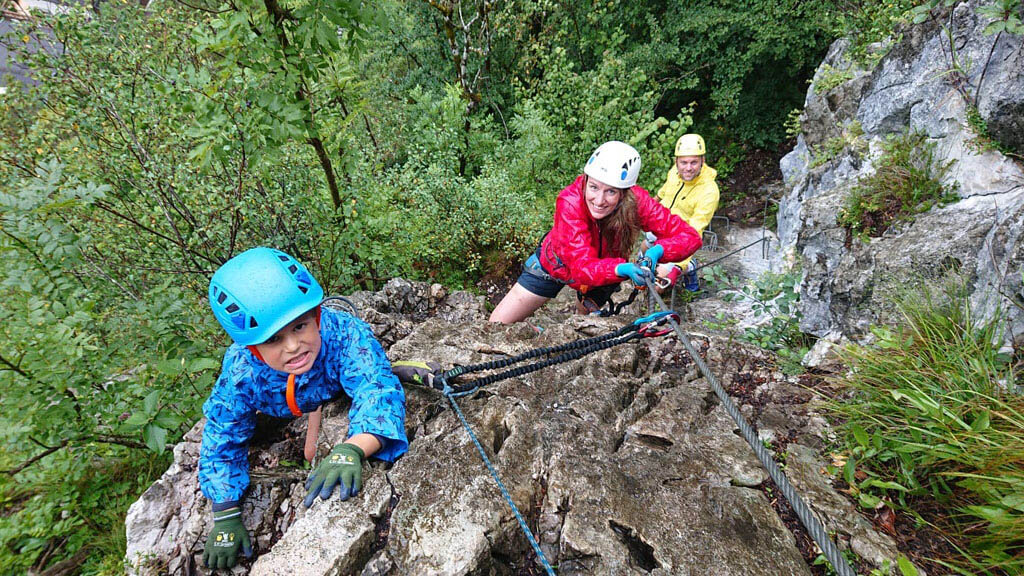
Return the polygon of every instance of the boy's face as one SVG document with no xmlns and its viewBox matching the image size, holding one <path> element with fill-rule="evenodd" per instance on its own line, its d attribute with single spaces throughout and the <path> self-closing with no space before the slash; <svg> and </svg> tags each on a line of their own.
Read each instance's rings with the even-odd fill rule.
<svg viewBox="0 0 1024 576">
<path fill-rule="evenodd" d="M 315 318 L 315 311 L 311 311 L 304 314 L 280 330 L 264 343 L 255 345 L 267 365 L 278 371 L 298 375 L 305 373 L 313 366 L 321 347 L 321 336 Z"/>
</svg>

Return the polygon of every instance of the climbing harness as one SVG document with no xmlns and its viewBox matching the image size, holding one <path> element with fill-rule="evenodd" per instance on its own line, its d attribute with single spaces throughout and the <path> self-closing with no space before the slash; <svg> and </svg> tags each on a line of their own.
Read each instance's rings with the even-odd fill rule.
<svg viewBox="0 0 1024 576">
<path fill-rule="evenodd" d="M 607 317 L 617 315 L 625 308 L 634 302 L 641 290 L 634 286 L 633 289 L 627 299 L 622 301 L 623 302 L 616 303 L 612 297 L 609 297 L 606 307 L 593 312 L 592 314 L 602 317 Z"/>
<path fill-rule="evenodd" d="M 735 404 L 703 360 L 691 341 L 678 324 L 678 315 L 671 313 L 666 319 L 684 347 L 710 385 L 726 411 L 737 425 L 743 437 L 751 447 L 760 462 L 790 504 L 799 519 L 839 576 L 856 576 L 856 574 L 842 555 L 835 543 L 829 538 L 822 523 L 817 519 L 789 481 L 785 474 L 779 467 L 770 453 L 760 441 L 750 424 L 744 418 Z M 666 309 L 664 300 L 653 290 L 648 290 L 649 305 Z M 653 281 L 654 274 L 650 272 L 649 281 Z"/>
<path fill-rule="evenodd" d="M 497 471 L 456 401 L 458 397 L 473 394 L 485 385 L 533 372 L 549 366 L 580 358 L 591 353 L 637 339 L 661 336 L 671 331 L 665 324 L 680 317 L 673 312 L 665 311 L 643 317 L 616 331 L 603 335 L 571 342 L 557 346 L 534 349 L 510 358 L 465 366 L 457 366 L 435 377 L 430 387 L 441 392 L 451 406 L 476 448 L 485 465 L 513 513 L 539 561 L 549 576 L 555 576 L 554 571 L 506 488 Z M 453 386 L 448 382 L 452 379 L 470 373 L 504 368 L 516 363 L 544 356 L 548 356 L 544 360 L 474 380 L 468 383 Z"/>
</svg>

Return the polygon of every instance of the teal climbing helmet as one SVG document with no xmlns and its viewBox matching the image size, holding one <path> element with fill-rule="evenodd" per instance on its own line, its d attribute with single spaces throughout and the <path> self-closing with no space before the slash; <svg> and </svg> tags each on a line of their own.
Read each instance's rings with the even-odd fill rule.
<svg viewBox="0 0 1024 576">
<path fill-rule="evenodd" d="M 292 321 L 321 303 L 325 292 L 305 267 L 288 254 L 272 248 L 258 247 L 246 251 L 230 259 L 216 271 L 210 281 L 209 294 L 210 305 L 219 323 L 236 343 L 245 346 L 263 343 Z"/>
</svg>

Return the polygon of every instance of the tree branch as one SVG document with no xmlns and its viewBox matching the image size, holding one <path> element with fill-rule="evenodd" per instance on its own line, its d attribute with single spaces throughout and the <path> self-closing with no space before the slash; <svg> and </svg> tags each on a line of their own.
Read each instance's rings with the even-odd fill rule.
<svg viewBox="0 0 1024 576">
<path fill-rule="evenodd" d="M 70 441 L 66 439 L 56 446 L 50 447 L 35 456 L 13 468 L 4 470 L 0 470 L 0 474 L 4 474 L 12 476 L 20 472 L 53 453 L 67 446 Z"/>
</svg>

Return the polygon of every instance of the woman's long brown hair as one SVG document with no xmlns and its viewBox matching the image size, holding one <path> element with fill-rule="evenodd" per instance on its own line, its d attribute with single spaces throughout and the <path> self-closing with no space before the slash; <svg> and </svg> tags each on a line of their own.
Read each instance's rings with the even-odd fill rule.
<svg viewBox="0 0 1024 576">
<path fill-rule="evenodd" d="M 620 189 L 620 200 L 614 212 L 610 215 L 597 221 L 602 237 L 609 238 L 614 255 L 603 255 L 604 257 L 617 256 L 630 260 L 633 247 L 641 230 L 637 213 L 637 206 L 635 197 L 630 188 Z M 587 180 L 583 183 L 585 191 L 590 176 L 586 176 Z"/>
</svg>

